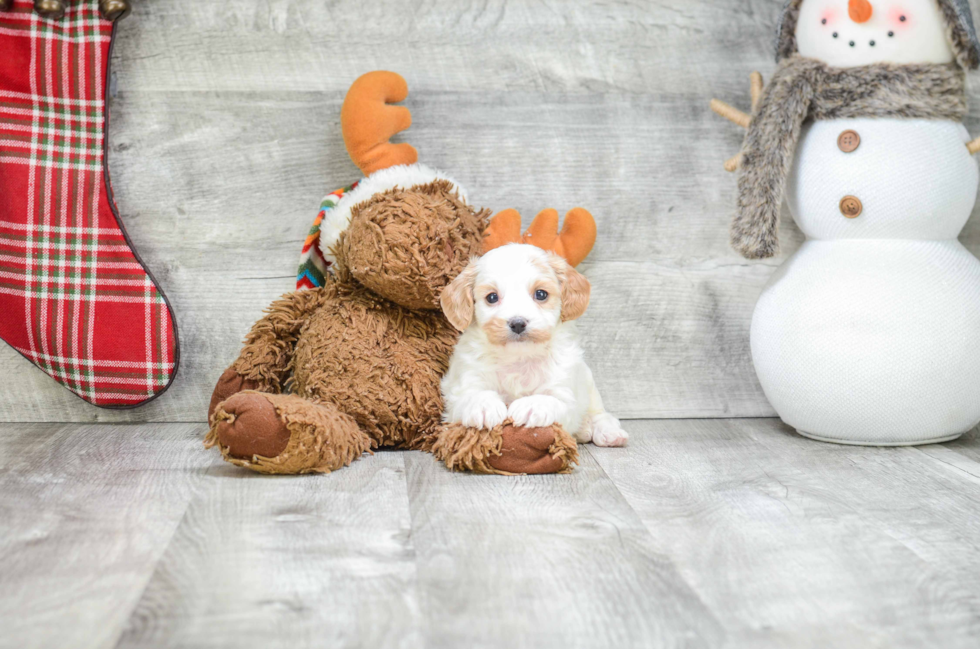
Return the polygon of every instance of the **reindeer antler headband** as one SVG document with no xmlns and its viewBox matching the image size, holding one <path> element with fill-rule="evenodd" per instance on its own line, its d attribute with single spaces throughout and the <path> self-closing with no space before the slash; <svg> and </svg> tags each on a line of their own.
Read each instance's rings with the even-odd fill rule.
<svg viewBox="0 0 980 649">
<path fill-rule="evenodd" d="M 558 230 L 559 214 L 555 209 L 545 209 L 538 214 L 526 232 L 521 236 L 521 216 L 515 209 L 507 209 L 494 216 L 486 232 L 484 242 L 484 252 L 512 243 L 530 244 L 555 253 L 562 257 L 573 267 L 582 262 L 593 248 L 597 233 L 596 224 L 591 214 L 583 208 L 575 208 L 567 212 L 561 234 Z"/>
</svg>

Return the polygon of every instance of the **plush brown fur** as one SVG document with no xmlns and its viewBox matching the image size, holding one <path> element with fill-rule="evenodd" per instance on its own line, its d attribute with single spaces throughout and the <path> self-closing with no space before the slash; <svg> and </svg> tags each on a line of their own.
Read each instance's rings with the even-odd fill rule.
<svg viewBox="0 0 980 649">
<path fill-rule="evenodd" d="M 738 209 L 731 228 L 731 245 L 745 257 L 751 259 L 773 257 L 779 252 L 778 225 L 786 178 L 790 170 L 802 127 L 807 118 L 822 120 L 862 117 L 887 117 L 961 120 L 966 113 L 965 72 L 955 65 L 903 65 L 881 64 L 846 69 L 830 67 L 816 60 L 795 56 L 783 60 L 763 94 L 746 135 L 738 184 Z"/>
<path fill-rule="evenodd" d="M 321 308 L 324 302 L 331 297 L 330 291 L 320 289 L 287 294 L 272 304 L 266 311 L 266 315 L 257 322 L 246 337 L 244 346 L 232 369 L 246 380 L 252 389 L 273 393 L 283 393 L 292 370 L 292 356 L 302 330 L 310 316 Z"/>
<path fill-rule="evenodd" d="M 459 334 L 439 312 L 409 309 L 382 298 L 363 286 L 333 282 L 328 279 L 328 285 L 321 290 L 332 294 L 310 318 L 295 348 L 292 393 L 319 403 L 330 403 L 350 414 L 371 439 L 372 446 L 412 446 L 421 438 L 434 434 L 442 413 L 442 402 L 439 385 Z"/>
<path fill-rule="evenodd" d="M 460 425 L 447 425 L 443 427 L 432 451 L 451 470 L 503 475 L 554 473 L 567 473 L 579 461 L 577 444 L 561 426 L 528 429 L 516 427 L 509 420 L 491 430 L 471 428 Z"/>
<path fill-rule="evenodd" d="M 373 291 L 386 296 L 409 309 L 438 310 L 441 292 L 482 249 L 482 234 L 486 227 L 489 212 L 477 213 L 459 198 L 448 181 L 439 180 L 432 183 L 407 190 L 395 189 L 377 195 L 353 208 L 350 226 L 342 235 L 335 249 L 338 277 L 343 281 L 354 279 Z M 423 219 L 416 218 L 421 214 L 432 215 Z"/>
</svg>

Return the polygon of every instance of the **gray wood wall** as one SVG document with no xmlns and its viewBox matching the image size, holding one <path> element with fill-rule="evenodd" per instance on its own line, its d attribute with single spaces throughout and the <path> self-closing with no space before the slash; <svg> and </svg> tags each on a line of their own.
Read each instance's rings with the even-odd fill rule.
<svg viewBox="0 0 980 649">
<path fill-rule="evenodd" d="M 755 299 L 779 260 L 749 263 L 727 246 L 727 226 L 734 202 L 734 180 L 721 166 L 741 146 L 741 130 L 711 114 L 706 104 L 713 95 L 745 108 L 749 101 L 748 74 L 757 68 L 767 76 L 773 68 L 771 37 L 782 0 L 605 0 L 421 0 L 375 3 L 358 0 L 225 0 L 218 2 L 143 0 L 120 26 L 112 64 L 119 88 L 112 105 L 110 166 L 117 200 L 130 235 L 176 308 L 182 343 L 181 373 L 170 392 L 145 408 L 124 412 L 101 411 L 75 398 L 6 346 L 0 346 L 0 421 L 203 421 L 213 382 L 236 355 L 241 338 L 269 301 L 293 288 L 298 252 L 322 195 L 359 177 L 342 146 L 338 114 L 346 88 L 359 74 L 376 69 L 393 69 L 408 78 L 414 125 L 405 137 L 419 149 L 422 161 L 448 172 L 468 188 L 473 203 L 493 209 L 518 208 L 528 221 L 541 208 L 589 207 L 599 223 L 598 244 L 583 268 L 594 284 L 594 301 L 583 323 L 589 359 L 610 409 L 626 419 L 774 415 L 757 382 L 748 350 L 748 328 Z M 784 253 L 794 252 L 804 238 L 784 213 Z M 980 135 L 980 93 L 974 80 L 968 129 Z M 973 219 L 961 239 L 975 253 L 980 253 L 980 219 Z"/>
</svg>

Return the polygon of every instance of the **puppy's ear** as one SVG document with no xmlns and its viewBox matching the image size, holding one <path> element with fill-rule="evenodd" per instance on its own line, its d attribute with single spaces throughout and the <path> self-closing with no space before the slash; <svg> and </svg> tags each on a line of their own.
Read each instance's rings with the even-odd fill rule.
<svg viewBox="0 0 980 649">
<path fill-rule="evenodd" d="M 561 286 L 561 299 L 562 303 L 561 316 L 563 322 L 578 319 L 585 313 L 590 300 L 591 286 L 588 280 L 571 266 L 561 257 L 555 254 L 549 254 L 549 263 L 556 274 Z"/>
<path fill-rule="evenodd" d="M 474 313 L 474 291 L 477 272 L 477 260 L 473 259 L 461 273 L 443 291 L 440 297 L 440 302 L 442 310 L 449 322 L 459 331 L 465 331 L 471 323 Z"/>
<path fill-rule="evenodd" d="M 581 273 L 569 266 L 562 285 L 562 308 L 561 315 L 563 322 L 577 319 L 584 314 L 590 301 L 591 284 Z"/>
</svg>

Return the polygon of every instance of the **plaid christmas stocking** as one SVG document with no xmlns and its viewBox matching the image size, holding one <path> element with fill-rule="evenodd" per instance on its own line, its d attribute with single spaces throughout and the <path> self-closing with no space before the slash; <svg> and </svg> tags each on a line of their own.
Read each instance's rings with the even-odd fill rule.
<svg viewBox="0 0 980 649">
<path fill-rule="evenodd" d="M 89 403 L 104 407 L 133 407 L 154 398 L 168 388 L 176 373 L 179 353 L 175 320 L 167 300 L 134 251 L 120 221 L 112 195 L 106 163 L 106 91 L 114 24 L 100 17 L 98 0 L 70 0 L 64 18 L 47 20 L 34 13 L 32 0 L 15 0 L 9 11 L 0 11 L 0 337 L 47 374 Z"/>
</svg>

